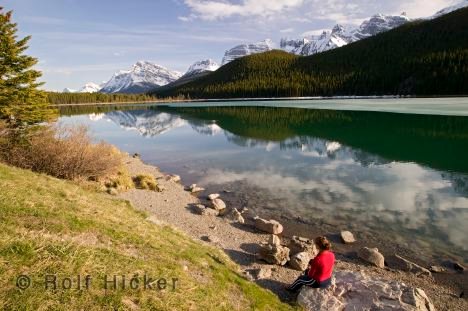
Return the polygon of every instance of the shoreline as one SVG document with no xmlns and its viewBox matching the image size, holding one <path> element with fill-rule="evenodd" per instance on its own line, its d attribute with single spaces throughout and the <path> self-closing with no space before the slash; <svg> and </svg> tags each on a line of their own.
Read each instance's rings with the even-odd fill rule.
<svg viewBox="0 0 468 311">
<path fill-rule="evenodd" d="M 370 99 L 368 100 L 377 99 L 430 99 L 439 98 L 443 99 L 452 98 L 468 98 L 468 95 L 464 95 L 426 96 L 396 95 L 384 95 L 380 96 L 330 96 L 326 97 L 322 96 L 298 97 L 271 97 L 249 98 L 226 98 L 204 99 L 191 99 L 157 100 L 145 101 L 113 102 L 78 103 L 66 104 L 51 104 L 51 106 L 56 107 L 79 106 L 117 105 L 161 104 L 180 103 L 186 102 L 188 103 L 209 102 L 232 102 L 255 101 L 281 101 L 294 100 L 298 101 L 305 100 L 339 100 L 362 99 Z"/>
<path fill-rule="evenodd" d="M 128 157 L 126 164 L 131 175 L 142 173 L 148 173 L 155 176 L 164 189 L 163 193 L 140 190 L 132 190 L 119 194 L 120 198 L 130 201 L 135 208 L 147 212 L 154 222 L 167 224 L 181 230 L 192 238 L 198 240 L 221 249 L 235 262 L 239 265 L 247 277 L 251 278 L 253 272 L 259 269 L 266 269 L 271 271 L 271 276 L 254 280 L 258 284 L 274 292 L 284 301 L 292 302 L 296 299 L 284 290 L 284 286 L 292 282 L 301 273 L 286 266 L 274 266 L 258 260 L 257 255 L 260 246 L 268 241 L 270 236 L 255 229 L 250 215 L 245 217 L 245 224 L 241 224 L 222 217 L 215 217 L 198 215 L 191 210 L 191 206 L 201 203 L 206 204 L 205 198 L 208 193 L 201 192 L 197 197 L 193 195 L 185 189 L 182 184 L 171 180 L 166 180 L 165 175 L 157 167 L 143 163 L 139 158 Z M 334 238 L 331 242 L 337 246 L 334 250 L 337 259 L 336 270 L 361 271 L 371 276 L 394 281 L 399 281 L 424 290 L 432 301 L 438 310 L 465 310 L 468 306 L 467 300 L 458 298 L 459 293 L 450 282 L 450 278 L 461 275 L 451 271 L 444 273 L 433 273 L 435 277 L 423 276 L 386 268 L 382 269 L 366 264 L 355 256 L 354 251 L 343 251 L 339 241 Z M 228 208 L 242 208 L 239 206 L 228 206 Z M 363 245 L 359 243 L 355 245 Z"/>
</svg>

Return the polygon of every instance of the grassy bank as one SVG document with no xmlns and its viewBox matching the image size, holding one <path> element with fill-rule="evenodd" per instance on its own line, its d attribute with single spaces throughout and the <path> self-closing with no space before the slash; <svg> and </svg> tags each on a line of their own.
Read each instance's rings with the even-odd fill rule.
<svg viewBox="0 0 468 311">
<path fill-rule="evenodd" d="M 106 309 L 119 310 L 131 309 L 178 310 L 290 310 L 290 306 L 281 303 L 275 295 L 242 278 L 237 272 L 237 267 L 221 251 L 201 245 L 169 227 L 150 222 L 145 215 L 133 209 L 130 204 L 107 195 L 84 189 L 72 183 L 14 168 L 0 164 L 0 221 L 2 225 L 0 236 L 0 310 L 43 310 L 47 309 L 86 310 Z M 167 280 L 166 289 L 159 290 L 158 286 L 165 287 L 163 282 L 151 284 L 154 289 L 144 288 L 144 275 L 155 280 L 163 278 Z M 30 287 L 23 290 L 18 288 L 16 283 L 18 275 L 27 275 L 31 280 Z M 92 278 L 87 289 L 85 280 L 87 274 Z M 140 282 L 133 282 L 134 288 L 129 288 L 132 276 Z M 113 275 L 117 275 L 117 288 L 112 284 Z M 126 287 L 122 288 L 122 274 L 126 279 Z M 78 274 L 81 278 L 81 289 L 78 289 Z M 63 289 L 70 285 L 67 277 L 71 278 L 71 289 Z M 109 282 L 104 287 L 106 275 Z M 53 290 L 54 282 L 58 287 Z"/>
</svg>

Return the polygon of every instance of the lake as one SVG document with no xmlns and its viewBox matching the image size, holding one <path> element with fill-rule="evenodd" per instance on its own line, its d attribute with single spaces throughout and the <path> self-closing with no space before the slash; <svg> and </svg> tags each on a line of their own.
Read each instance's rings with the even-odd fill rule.
<svg viewBox="0 0 468 311">
<path fill-rule="evenodd" d="M 166 105 L 77 107 L 62 107 L 61 123 L 70 124 L 87 124 L 96 139 L 106 141 L 129 153 L 140 153 L 143 161 L 159 166 L 164 171 L 181 175 L 185 184 L 197 183 L 211 192 L 221 192 L 229 205 L 238 208 L 247 207 L 261 216 L 275 218 L 286 224 L 286 234 L 310 235 L 351 230 L 362 240 L 397 250 L 405 249 L 428 260 L 442 257 L 468 261 L 468 100 L 464 98 L 443 99 L 379 99 L 300 101 L 272 101 L 189 103 Z"/>
</svg>

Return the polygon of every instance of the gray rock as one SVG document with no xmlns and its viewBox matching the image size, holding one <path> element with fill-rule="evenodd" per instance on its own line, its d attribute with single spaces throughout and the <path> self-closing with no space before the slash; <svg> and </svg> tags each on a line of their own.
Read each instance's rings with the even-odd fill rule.
<svg viewBox="0 0 468 311">
<path fill-rule="evenodd" d="M 203 205 L 202 204 L 198 204 L 193 207 L 195 213 L 205 216 L 214 216 L 214 217 L 218 216 L 219 212 L 213 209 L 207 208 Z"/>
<path fill-rule="evenodd" d="M 431 272 L 427 269 L 398 255 L 394 254 L 396 255 L 390 256 L 386 259 L 386 260 L 388 267 L 394 269 L 412 273 L 419 275 L 426 275 L 431 276 Z"/>
<path fill-rule="evenodd" d="M 199 187 L 195 184 L 193 184 L 189 187 L 189 191 L 192 193 L 196 193 L 204 191 L 205 189 L 201 187 Z"/>
<path fill-rule="evenodd" d="M 438 266 L 432 266 L 428 269 L 432 272 L 435 273 L 439 273 L 446 272 L 446 269 L 444 267 Z"/>
<path fill-rule="evenodd" d="M 288 245 L 291 251 L 291 254 L 295 254 L 303 252 L 305 252 L 309 253 L 310 258 L 315 258 L 315 257 L 318 253 L 318 251 L 313 241 L 306 238 L 295 236 L 293 236 L 290 241 Z"/>
<path fill-rule="evenodd" d="M 261 268 L 257 269 L 253 269 L 251 273 L 254 278 L 254 279 L 258 280 L 259 279 L 263 279 L 270 278 L 272 274 L 272 269 L 270 268 Z"/>
<path fill-rule="evenodd" d="M 208 195 L 208 199 L 211 200 L 212 200 L 216 199 L 220 197 L 220 194 L 219 194 L 215 193 L 217 194 L 212 194 Z"/>
<path fill-rule="evenodd" d="M 181 181 L 181 177 L 178 175 L 170 174 L 172 175 L 167 175 L 166 178 L 166 180 L 171 181 L 177 183 Z"/>
<path fill-rule="evenodd" d="M 214 209 L 218 211 L 224 210 L 226 209 L 226 205 L 225 202 L 218 198 L 211 201 L 212 207 Z"/>
<path fill-rule="evenodd" d="M 289 248 L 279 245 L 273 245 L 267 244 L 269 245 L 263 246 L 261 247 L 259 252 L 258 254 L 258 258 L 267 262 L 267 263 L 284 266 L 289 260 Z"/>
<path fill-rule="evenodd" d="M 364 247 L 359 250 L 357 254 L 359 258 L 360 258 L 365 261 L 380 268 L 384 268 L 384 264 L 385 260 L 384 256 L 379 252 L 377 248 L 372 248 Z"/>
<path fill-rule="evenodd" d="M 369 310 L 434 311 L 435 307 L 422 289 L 409 287 L 403 283 L 376 278 L 369 276 L 362 272 L 340 271 L 335 271 L 335 279 L 330 288 L 326 289 L 317 289 L 306 287 L 302 289 L 297 299 L 298 304 L 308 311 L 325 310 L 333 311 L 354 310 Z"/>
<path fill-rule="evenodd" d="M 347 244 L 351 244 L 355 242 L 357 242 L 356 241 L 353 234 L 349 231 L 341 231 L 340 235 L 343 242 L 343 243 Z"/>
<path fill-rule="evenodd" d="M 283 226 L 278 222 L 274 220 L 266 220 L 259 217 L 254 217 L 255 223 L 255 227 L 259 230 L 269 233 L 274 234 L 281 234 L 283 231 Z"/>
<path fill-rule="evenodd" d="M 243 224 L 245 221 L 241 213 L 235 208 L 231 211 L 231 212 L 227 214 L 227 217 L 232 221 Z"/>
<path fill-rule="evenodd" d="M 291 261 L 290 259 L 289 265 L 294 269 L 300 271 L 304 271 L 308 267 L 310 259 L 310 254 L 307 252 L 301 252 L 291 256 Z"/>
</svg>

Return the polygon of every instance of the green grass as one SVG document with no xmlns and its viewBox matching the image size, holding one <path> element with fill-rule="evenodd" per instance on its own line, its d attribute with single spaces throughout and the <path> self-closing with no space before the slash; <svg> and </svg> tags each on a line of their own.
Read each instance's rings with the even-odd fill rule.
<svg viewBox="0 0 468 311">
<path fill-rule="evenodd" d="M 199 244 L 172 228 L 151 223 L 144 213 L 136 211 L 130 204 L 107 195 L 82 188 L 73 183 L 10 167 L 0 164 L 0 310 L 128 310 L 132 309 L 151 310 L 292 310 L 291 306 L 281 303 L 275 295 L 242 278 L 236 265 L 221 251 Z M 132 276 L 137 276 L 141 282 L 145 274 L 155 279 L 166 278 L 171 285 L 172 278 L 178 278 L 176 289 L 155 290 L 131 289 L 127 285 L 126 289 L 104 289 L 104 276 L 125 275 L 128 283 Z M 32 281 L 30 288 L 21 291 L 16 285 L 17 277 L 24 274 L 29 276 Z M 47 274 L 56 276 L 59 281 L 57 290 L 45 289 L 44 279 Z M 67 290 L 60 287 L 60 282 L 67 277 L 72 277 L 74 288 Z M 84 278 L 87 274 L 92 277 L 90 289 L 84 289 Z M 76 289 L 78 274 L 82 277 L 82 290 Z"/>
</svg>

